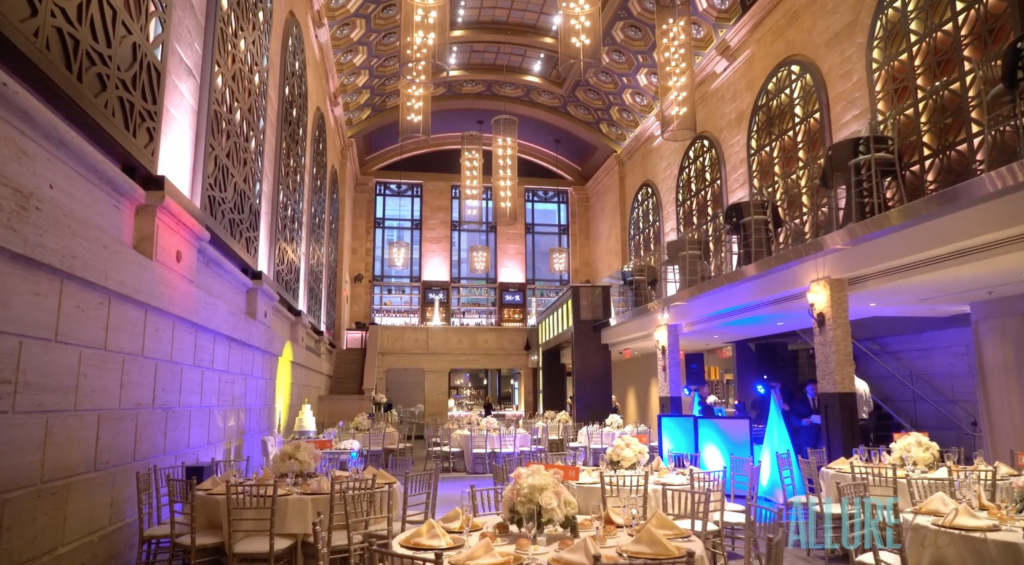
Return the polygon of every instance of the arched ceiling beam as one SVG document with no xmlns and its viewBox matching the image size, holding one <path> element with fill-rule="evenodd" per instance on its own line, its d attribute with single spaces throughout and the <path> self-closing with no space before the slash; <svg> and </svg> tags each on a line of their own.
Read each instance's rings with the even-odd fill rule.
<svg viewBox="0 0 1024 565">
<path fill-rule="evenodd" d="M 554 54 L 558 53 L 558 39 L 541 34 L 521 29 L 495 28 L 473 28 L 475 29 L 451 30 L 449 37 L 450 44 L 457 45 L 475 43 L 485 43 L 504 44 L 536 49 Z"/>
</svg>

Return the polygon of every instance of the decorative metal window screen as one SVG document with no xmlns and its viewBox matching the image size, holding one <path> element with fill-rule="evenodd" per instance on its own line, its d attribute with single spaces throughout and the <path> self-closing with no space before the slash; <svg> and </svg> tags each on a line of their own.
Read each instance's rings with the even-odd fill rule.
<svg viewBox="0 0 1024 565">
<path fill-rule="evenodd" d="M 418 183 L 411 183 L 382 181 L 376 183 L 375 189 L 374 248 L 373 282 L 420 283 L 420 264 L 422 196 L 422 185 Z M 410 269 L 399 271 L 387 267 L 387 244 L 394 241 L 403 241 L 410 243 Z"/>
<path fill-rule="evenodd" d="M 3 2 L 0 11 L 0 30 L 134 157 L 152 172 L 156 171 L 164 93 L 166 64 L 164 48 L 167 34 L 167 2 L 160 0 L 130 0 L 119 2 L 107 2 L 100 0 L 13 0 Z"/>
<path fill-rule="evenodd" d="M 274 280 L 289 296 L 295 305 L 299 301 L 303 220 L 304 180 L 305 176 L 307 108 L 307 76 L 303 40 L 300 26 L 293 18 L 288 24 L 285 36 L 284 59 L 282 66 L 281 102 L 277 185 L 276 228 L 276 241 L 274 255 Z"/>
<path fill-rule="evenodd" d="M 630 262 L 644 262 L 651 265 L 659 266 L 661 262 L 660 252 L 662 239 L 661 228 L 661 208 L 656 190 L 651 185 L 645 184 L 640 187 L 635 196 L 630 209 L 628 236 L 629 253 L 628 257 Z"/>
<path fill-rule="evenodd" d="M 259 251 L 260 223 L 260 203 L 263 193 L 262 188 L 271 20 L 271 0 L 226 0 L 215 4 L 215 28 L 211 49 L 210 93 L 207 119 L 201 208 L 237 247 L 244 259 L 255 267 Z"/>
<path fill-rule="evenodd" d="M 530 188 L 525 191 L 526 280 L 529 286 L 558 286 L 570 284 L 570 273 L 552 273 L 550 269 L 549 250 L 553 248 L 570 248 L 569 231 L 569 191 L 561 189 L 548 189 Z"/>
<path fill-rule="evenodd" d="M 778 208 L 781 225 L 773 225 L 774 249 L 781 250 L 801 244 L 825 233 L 829 225 L 827 193 L 818 185 L 825 152 L 829 140 L 827 116 L 822 107 L 824 88 L 810 64 L 789 59 L 778 66 L 763 85 L 754 106 L 750 122 L 748 145 L 748 154 L 751 182 L 749 199 L 753 202 L 766 202 Z"/>
<path fill-rule="evenodd" d="M 978 65 L 997 65 L 1003 48 L 1013 36 L 1015 3 L 1003 0 L 880 0 L 871 27 L 868 45 L 869 88 L 873 94 L 874 118 L 879 133 L 894 137 L 900 154 L 907 200 L 912 201 L 967 180 L 980 173 L 983 164 L 985 133 L 983 99 L 994 85 L 984 86 Z"/>
<path fill-rule="evenodd" d="M 705 261 L 710 268 L 709 276 L 714 277 L 726 272 L 726 237 L 722 220 L 724 200 L 720 157 L 715 143 L 709 137 L 701 135 L 693 139 L 683 157 L 680 167 L 676 195 L 677 230 L 679 238 L 697 242 L 703 251 Z"/>
<path fill-rule="evenodd" d="M 327 334 L 337 341 L 339 337 L 335 334 L 338 272 L 338 253 L 340 226 L 339 188 L 339 180 L 337 170 L 332 168 L 329 187 L 328 200 L 327 238 L 325 247 L 326 265 L 325 299 L 324 312 L 324 326 Z"/>
<path fill-rule="evenodd" d="M 482 195 L 482 223 L 461 223 L 460 189 L 455 185 L 452 189 L 451 260 L 451 283 L 456 284 L 479 284 L 490 285 L 496 283 L 496 262 L 497 258 L 496 241 L 496 227 L 493 221 L 492 188 L 484 188 Z M 472 273 L 470 269 L 470 248 L 474 246 L 486 246 L 490 248 L 490 266 L 487 274 Z"/>
<path fill-rule="evenodd" d="M 313 133 L 311 162 L 308 246 L 306 280 L 306 312 L 316 324 L 320 324 L 322 320 L 324 295 L 325 253 L 327 198 L 327 151 L 326 126 L 323 114 L 318 110 Z"/>
</svg>

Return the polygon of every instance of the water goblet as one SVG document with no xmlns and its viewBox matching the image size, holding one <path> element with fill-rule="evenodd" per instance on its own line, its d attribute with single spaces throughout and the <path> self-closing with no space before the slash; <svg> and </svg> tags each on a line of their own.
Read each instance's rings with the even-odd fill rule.
<svg viewBox="0 0 1024 565">
<path fill-rule="evenodd" d="M 528 552 L 527 563 L 533 563 L 534 561 L 533 553 L 534 537 L 537 527 L 537 517 L 535 508 L 531 507 L 526 510 L 523 519 L 523 530 L 527 535 L 530 545 Z"/>
<path fill-rule="evenodd" d="M 944 458 L 944 462 L 949 469 L 953 469 L 956 457 L 952 450 L 948 450 L 943 454 Z"/>
<path fill-rule="evenodd" d="M 980 466 L 985 464 L 984 455 L 982 450 L 976 450 L 973 454 L 973 462 L 975 466 Z"/>
<path fill-rule="evenodd" d="M 472 497 L 471 491 L 464 491 L 462 495 L 463 528 L 465 537 L 468 543 L 470 530 L 472 529 L 473 517 L 475 514 L 475 506 Z"/>
<path fill-rule="evenodd" d="M 868 451 L 865 445 L 861 444 L 857 449 L 857 454 L 858 458 L 861 462 L 868 463 L 869 461 L 868 455 Z"/>
<path fill-rule="evenodd" d="M 903 455 L 904 465 L 907 470 L 911 469 L 913 464 L 913 455 L 906 451 Z"/>
<path fill-rule="evenodd" d="M 670 473 L 674 472 L 675 463 L 674 458 L 670 452 L 665 462 L 668 469 L 669 469 Z"/>
<path fill-rule="evenodd" d="M 604 517 L 604 509 L 601 503 L 593 503 L 590 508 L 591 516 L 591 521 L 594 523 L 595 533 L 600 533 L 603 527 Z"/>
<path fill-rule="evenodd" d="M 290 489 L 293 485 L 295 481 L 295 472 L 290 470 L 287 474 L 285 483 L 287 488 Z"/>
</svg>

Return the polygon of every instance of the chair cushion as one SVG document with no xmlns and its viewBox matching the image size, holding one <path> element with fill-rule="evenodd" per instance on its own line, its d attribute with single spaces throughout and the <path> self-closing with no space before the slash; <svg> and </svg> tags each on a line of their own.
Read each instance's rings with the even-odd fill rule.
<svg viewBox="0 0 1024 565">
<path fill-rule="evenodd" d="M 741 512 L 739 513 L 745 512 L 745 505 L 737 503 L 731 502 L 725 502 L 724 509 L 728 512 Z"/>
<path fill-rule="evenodd" d="M 222 529 L 205 529 L 197 531 L 195 539 L 195 547 L 200 548 L 223 545 L 224 541 Z M 175 539 L 176 544 L 188 547 L 191 543 L 191 536 L 186 534 Z"/>
<path fill-rule="evenodd" d="M 244 538 L 234 544 L 232 549 L 235 554 L 253 555 L 268 554 L 270 550 L 270 537 L 257 535 Z M 275 552 L 281 551 L 292 547 L 296 542 L 295 537 L 281 536 L 274 536 L 274 548 Z"/>
<path fill-rule="evenodd" d="M 741 525 L 745 525 L 746 517 L 744 513 L 725 510 L 722 514 L 722 517 L 720 522 L 717 513 L 713 518 L 714 522 L 730 526 Z"/>
<path fill-rule="evenodd" d="M 144 539 L 158 539 L 169 538 L 171 533 L 170 528 L 170 523 L 166 523 L 148 528 L 143 534 Z"/>
<path fill-rule="evenodd" d="M 470 451 L 475 454 L 485 454 L 495 450 L 484 448 L 474 448 Z"/>
<path fill-rule="evenodd" d="M 331 548 L 336 548 L 346 546 L 350 543 L 348 537 L 346 530 L 335 530 L 333 538 L 331 540 Z M 303 543 L 311 544 L 314 542 L 312 534 L 308 534 L 303 537 Z M 357 535 L 356 540 L 361 539 Z"/>
<path fill-rule="evenodd" d="M 810 506 L 816 514 L 832 514 L 830 515 L 842 514 L 844 511 L 843 507 L 841 503 L 832 503 L 819 506 L 816 502 Z"/>
<path fill-rule="evenodd" d="M 691 525 L 691 520 L 687 519 L 678 519 L 674 521 L 682 527 L 699 532 L 704 531 L 706 527 L 706 532 L 711 534 L 718 533 L 720 530 L 719 526 L 713 523 L 709 522 L 705 524 L 702 520 L 693 520 Z"/>
<path fill-rule="evenodd" d="M 805 495 L 798 495 L 791 497 L 786 501 L 787 505 L 791 505 L 799 503 L 805 506 L 808 504 L 808 497 Z"/>
<path fill-rule="evenodd" d="M 854 563 L 858 565 L 901 565 L 901 560 L 899 554 L 884 550 L 879 550 L 879 559 L 877 562 L 872 553 L 866 553 L 861 555 L 855 559 Z"/>
</svg>

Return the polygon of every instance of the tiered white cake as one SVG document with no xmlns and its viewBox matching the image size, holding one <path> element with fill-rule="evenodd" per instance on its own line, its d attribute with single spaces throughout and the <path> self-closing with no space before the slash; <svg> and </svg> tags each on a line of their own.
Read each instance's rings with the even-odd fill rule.
<svg viewBox="0 0 1024 565">
<path fill-rule="evenodd" d="M 307 403 L 302 404 L 299 414 L 296 417 L 293 432 L 294 437 L 311 437 L 315 436 L 317 431 L 315 418 L 312 411 L 310 404 Z"/>
</svg>

